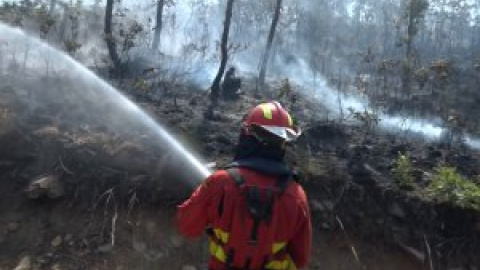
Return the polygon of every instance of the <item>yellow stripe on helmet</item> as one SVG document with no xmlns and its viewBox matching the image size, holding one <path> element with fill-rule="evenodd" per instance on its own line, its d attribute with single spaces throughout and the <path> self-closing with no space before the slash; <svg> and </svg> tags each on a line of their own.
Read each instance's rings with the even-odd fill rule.
<svg viewBox="0 0 480 270">
<path fill-rule="evenodd" d="M 293 125 L 293 120 L 289 113 L 287 113 L 288 121 L 290 127 L 294 126 Z"/>
<path fill-rule="evenodd" d="M 263 112 L 265 118 L 270 120 L 273 119 L 273 110 L 276 109 L 275 105 L 274 105 L 270 103 L 264 103 L 259 105 Z"/>
</svg>

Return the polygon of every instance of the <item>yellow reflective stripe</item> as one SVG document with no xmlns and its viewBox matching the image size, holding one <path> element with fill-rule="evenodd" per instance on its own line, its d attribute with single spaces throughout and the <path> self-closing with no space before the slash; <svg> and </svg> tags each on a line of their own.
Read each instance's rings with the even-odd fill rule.
<svg viewBox="0 0 480 270">
<path fill-rule="evenodd" d="M 223 243 L 225 244 L 228 243 L 229 237 L 229 233 L 226 232 L 218 228 L 215 228 L 214 231 L 215 236 Z"/>
<path fill-rule="evenodd" d="M 215 241 L 210 240 L 209 248 L 210 254 L 221 262 L 224 263 L 226 262 L 226 255 L 224 249 L 219 245 L 214 242 Z"/>
<path fill-rule="evenodd" d="M 285 261 L 270 261 L 265 267 L 266 269 L 279 270 L 284 270 L 288 269 L 288 260 L 283 260 Z"/>
<path fill-rule="evenodd" d="M 274 243 L 272 247 L 272 253 L 275 254 L 285 247 L 286 246 L 286 242 L 276 242 L 278 243 Z"/>
<path fill-rule="evenodd" d="M 297 270 L 297 267 L 289 255 L 285 260 L 281 261 L 279 261 L 273 260 L 266 264 L 265 269 L 280 270 Z"/>
<path fill-rule="evenodd" d="M 277 108 L 272 104 L 270 103 L 264 103 L 259 105 L 263 112 L 265 118 L 270 120 L 273 119 L 273 113 L 272 111 Z"/>
<path fill-rule="evenodd" d="M 214 228 L 214 235 L 210 240 L 209 248 L 210 254 L 221 262 L 225 263 L 226 261 L 226 254 L 222 246 L 224 244 L 228 243 L 229 237 L 229 233 L 226 232 L 219 228 Z"/>
<path fill-rule="evenodd" d="M 289 265 L 287 269 L 290 270 L 297 270 L 297 268 L 295 264 L 290 256 L 288 256 L 288 259 Z"/>
</svg>

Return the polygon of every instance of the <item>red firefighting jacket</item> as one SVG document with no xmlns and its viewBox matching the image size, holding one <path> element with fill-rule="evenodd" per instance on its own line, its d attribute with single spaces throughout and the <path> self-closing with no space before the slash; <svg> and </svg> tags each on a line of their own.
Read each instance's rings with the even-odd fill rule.
<svg viewBox="0 0 480 270">
<path fill-rule="evenodd" d="M 209 227 L 210 237 L 209 249 L 210 253 L 209 270 L 242 269 L 295 269 L 305 267 L 309 258 L 311 246 L 311 223 L 306 194 L 301 186 L 293 181 L 289 181 L 283 192 L 276 197 L 268 224 L 262 223 L 257 227 L 258 241 L 251 243 L 245 240 L 251 236 L 254 225 L 253 220 L 237 209 L 246 207 L 241 189 L 228 172 L 224 170 L 219 170 L 206 179 L 202 185 L 198 187 L 188 200 L 179 206 L 177 217 L 177 226 L 181 234 L 191 238 L 201 236 Z M 252 185 L 265 188 L 274 187 L 278 180 L 276 176 L 264 174 L 254 170 L 245 168 L 238 168 L 238 172 L 242 175 L 246 185 Z"/>
</svg>

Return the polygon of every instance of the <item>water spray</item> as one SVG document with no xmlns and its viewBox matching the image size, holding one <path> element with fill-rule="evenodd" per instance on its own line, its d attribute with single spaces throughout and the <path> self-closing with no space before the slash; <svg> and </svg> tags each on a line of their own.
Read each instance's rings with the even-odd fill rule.
<svg viewBox="0 0 480 270">
<path fill-rule="evenodd" d="M 81 83 L 88 84 L 89 89 L 84 90 L 86 96 L 88 92 L 99 93 L 99 95 L 108 97 L 108 102 L 115 105 L 130 116 L 133 117 L 143 124 L 150 130 L 151 130 L 158 140 L 166 143 L 180 155 L 185 162 L 181 168 L 192 170 L 195 179 L 191 179 L 192 184 L 196 184 L 206 178 L 211 173 L 197 158 L 151 117 L 125 96 L 113 87 L 82 65 L 64 53 L 39 40 L 27 34 L 23 31 L 0 23 L 0 36 L 3 42 L 12 43 L 17 47 L 19 42 L 27 43 L 40 55 L 47 54 L 50 59 L 44 63 L 39 60 L 36 62 L 31 63 L 36 71 L 40 70 L 40 65 L 44 65 L 49 69 L 51 73 L 55 71 L 54 64 L 67 64 L 67 69 L 69 73 L 76 72 L 81 76 L 74 78 Z M 55 63 L 48 63 L 53 59 Z M 4 64 L 0 62 L 0 66 Z"/>
</svg>

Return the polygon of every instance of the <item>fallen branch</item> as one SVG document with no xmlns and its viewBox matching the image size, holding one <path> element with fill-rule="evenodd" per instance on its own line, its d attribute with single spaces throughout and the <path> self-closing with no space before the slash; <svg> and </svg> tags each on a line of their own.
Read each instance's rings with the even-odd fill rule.
<svg viewBox="0 0 480 270">
<path fill-rule="evenodd" d="M 425 234 L 424 235 L 424 241 L 427 253 L 428 260 L 429 266 L 429 270 L 434 270 L 434 268 L 432 258 L 431 251 L 431 247 L 429 243 Z"/>
<path fill-rule="evenodd" d="M 351 251 L 357 262 L 363 269 L 363 265 L 359 257 L 355 247 L 352 243 L 351 239 L 349 237 L 341 220 L 337 214 L 336 219 L 340 226 L 347 242 L 350 247 Z"/>
<path fill-rule="evenodd" d="M 70 170 L 65 166 L 61 157 L 59 157 L 59 163 L 61 167 L 66 173 L 71 175 L 75 175 L 75 173 L 74 172 Z"/>
<path fill-rule="evenodd" d="M 115 237 L 116 225 L 116 221 L 118 216 L 117 207 L 114 199 L 115 208 L 115 212 L 113 217 L 112 218 L 112 222 L 111 235 L 111 243 L 112 247 L 115 246 Z"/>
</svg>

